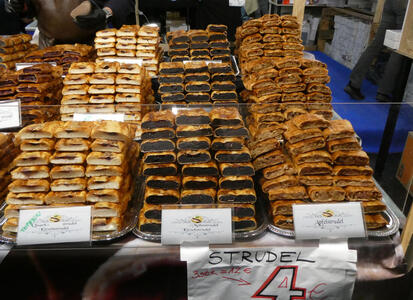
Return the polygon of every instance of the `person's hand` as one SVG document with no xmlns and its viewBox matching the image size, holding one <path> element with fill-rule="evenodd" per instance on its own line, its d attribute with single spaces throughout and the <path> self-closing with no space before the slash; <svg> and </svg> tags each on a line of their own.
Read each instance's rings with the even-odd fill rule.
<svg viewBox="0 0 413 300">
<path fill-rule="evenodd" d="M 22 13 L 25 9 L 25 0 L 5 0 L 5 8 L 6 12 L 13 13 L 18 13 L 16 14 Z"/>
<path fill-rule="evenodd" d="M 90 1 L 92 6 L 92 8 L 89 14 L 85 15 L 80 15 L 74 18 L 74 22 L 81 28 L 88 30 L 98 30 L 102 29 L 106 27 L 107 20 L 108 18 L 108 14 L 105 10 L 98 7 L 94 1 Z"/>
</svg>

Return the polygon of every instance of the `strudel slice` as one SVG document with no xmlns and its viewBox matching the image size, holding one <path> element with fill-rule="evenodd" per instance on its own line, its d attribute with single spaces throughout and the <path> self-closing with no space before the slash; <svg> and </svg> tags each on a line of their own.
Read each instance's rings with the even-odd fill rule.
<svg viewBox="0 0 413 300">
<path fill-rule="evenodd" d="M 345 199 L 346 193 L 344 189 L 340 187 L 330 186 L 312 186 L 308 187 L 308 192 L 310 199 L 314 202 L 325 202 L 344 201 Z"/>
</svg>

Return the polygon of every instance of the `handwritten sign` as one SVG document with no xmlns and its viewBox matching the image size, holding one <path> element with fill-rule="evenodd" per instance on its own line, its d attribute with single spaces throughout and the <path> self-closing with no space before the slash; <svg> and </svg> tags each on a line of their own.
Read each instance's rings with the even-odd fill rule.
<svg viewBox="0 0 413 300">
<path fill-rule="evenodd" d="M 20 106 L 21 108 L 20 100 L 14 100 L 6 101 L 8 100 L 4 101 L 0 101 L 0 129 L 4 129 L 8 128 L 19 127 L 22 125 L 21 115 L 21 111 Z"/>
<path fill-rule="evenodd" d="M 206 300 L 211 299 L 260 299 L 264 298 L 284 300 L 289 299 L 351 299 L 356 276 L 357 251 L 348 249 L 344 252 L 327 254 L 315 248 L 284 248 L 262 248 L 244 249 L 240 248 L 220 249 L 210 249 L 209 253 L 201 259 L 187 262 L 188 294 L 188 299 Z"/>
<path fill-rule="evenodd" d="M 80 206 L 78 207 L 52 208 L 20 210 L 18 227 L 17 240 L 17 245 L 43 244 L 90 241 L 91 235 L 91 206 Z"/>
<path fill-rule="evenodd" d="M 73 117 L 73 121 L 99 121 L 104 120 L 115 121 L 124 122 L 125 115 L 122 113 L 118 113 L 110 114 L 112 113 L 105 114 L 101 113 L 103 114 L 83 113 L 74 113 Z"/>
<path fill-rule="evenodd" d="M 165 245 L 178 245 L 186 241 L 199 241 L 222 244 L 225 243 L 232 243 L 232 228 L 231 209 L 227 208 L 223 209 L 162 209 L 161 243 Z"/>
<path fill-rule="evenodd" d="M 301 205 L 293 205 L 293 212 L 295 233 L 296 239 L 309 239 L 332 238 L 366 237 L 366 231 L 361 204 L 358 202 L 351 202 L 349 203 L 340 203 Z"/>
</svg>

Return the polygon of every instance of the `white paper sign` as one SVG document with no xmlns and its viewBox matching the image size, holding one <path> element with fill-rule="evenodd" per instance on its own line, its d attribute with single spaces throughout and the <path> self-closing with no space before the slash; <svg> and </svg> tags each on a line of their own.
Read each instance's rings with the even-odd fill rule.
<svg viewBox="0 0 413 300">
<path fill-rule="evenodd" d="M 52 208 L 20 210 L 17 238 L 17 244 L 21 245 L 42 244 L 91 241 L 91 206 L 80 206 L 78 207 Z"/>
<path fill-rule="evenodd" d="M 348 203 L 312 204 L 308 205 L 293 205 L 293 212 L 295 233 L 296 239 L 309 239 L 332 238 L 366 237 L 366 232 L 361 203 L 357 202 L 350 202 Z"/>
<path fill-rule="evenodd" d="M 324 300 L 350 300 L 352 296 L 356 275 L 357 250 L 348 250 L 344 252 L 336 253 L 327 253 L 315 248 L 279 248 L 247 248 L 211 249 L 208 254 L 202 259 L 187 262 L 188 300 L 231 299 L 245 300 L 250 299 L 266 299 L 289 300 L 293 299 Z"/>
<path fill-rule="evenodd" d="M 16 66 L 15 67 L 17 71 L 18 71 L 25 68 L 33 66 L 38 64 L 42 64 L 45 62 L 32 62 L 30 63 L 16 63 Z M 56 62 L 48 62 L 49 64 L 53 66 L 57 66 Z"/>
<path fill-rule="evenodd" d="M 245 5 L 245 0 L 229 0 L 229 6 L 233 6 L 240 7 Z"/>
<path fill-rule="evenodd" d="M 74 113 L 73 117 L 73 121 L 95 121 L 108 120 L 115 121 L 124 122 L 125 115 L 122 113 L 103 114 L 83 113 Z"/>
<path fill-rule="evenodd" d="M 21 108 L 20 100 L 13 100 L 9 101 L 5 100 L 7 101 L 0 101 L 0 129 L 19 127 L 22 125 L 21 118 L 21 113 L 20 106 Z"/>
<path fill-rule="evenodd" d="M 206 241 L 210 243 L 215 243 L 219 244 L 232 243 L 232 229 L 231 208 L 226 208 L 224 209 L 162 209 L 161 243 L 165 245 L 177 245 L 187 241 Z"/>
<path fill-rule="evenodd" d="M 138 64 L 136 65 L 142 66 L 143 60 L 141 59 L 135 58 L 117 57 L 112 57 L 110 58 L 104 58 L 104 61 L 109 62 L 115 62 L 129 64 Z"/>
</svg>

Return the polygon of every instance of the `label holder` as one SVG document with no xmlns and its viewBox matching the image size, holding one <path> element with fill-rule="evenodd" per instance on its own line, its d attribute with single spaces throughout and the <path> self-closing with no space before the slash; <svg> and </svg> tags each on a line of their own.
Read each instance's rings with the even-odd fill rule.
<svg viewBox="0 0 413 300">
<path fill-rule="evenodd" d="M 124 122 L 125 118 L 125 114 L 121 113 L 74 113 L 73 116 L 73 121 L 95 121 L 108 120 L 113 121 Z"/>
<path fill-rule="evenodd" d="M 102 59 L 106 62 L 115 62 L 129 64 L 136 64 L 140 66 L 144 65 L 143 64 L 143 60 L 141 59 L 136 58 L 120 57 L 113 57 L 109 58 L 104 58 Z"/>
<path fill-rule="evenodd" d="M 39 246 L 46 245 L 46 247 L 53 245 L 65 245 L 67 244 L 79 246 L 86 246 L 90 247 L 92 244 L 93 225 L 92 223 L 93 217 L 92 210 L 92 206 L 74 206 L 66 207 L 54 208 L 39 206 L 32 207 L 26 206 L 27 207 L 22 206 L 19 211 L 19 218 L 18 231 L 16 241 L 17 246 L 23 246 L 23 247 L 35 245 Z M 57 210 L 63 210 L 72 209 L 72 208 L 76 209 L 81 208 L 85 210 L 85 212 L 87 207 L 88 209 L 87 216 L 89 216 L 89 224 L 88 239 L 81 240 L 77 241 L 69 241 L 47 242 L 42 242 L 38 243 L 36 242 L 32 243 L 27 241 L 19 242 L 19 233 L 21 229 L 20 214 L 21 211 L 35 211 L 52 210 L 50 209 Z"/>
<path fill-rule="evenodd" d="M 364 213 L 363 208 L 360 202 L 348 202 L 344 203 L 293 204 L 293 213 L 295 238 L 298 240 L 319 240 L 324 242 L 333 241 L 351 238 L 367 238 L 367 229 L 364 218 Z"/>
<path fill-rule="evenodd" d="M 22 126 L 21 105 L 20 99 L 11 99 L 9 100 L 5 100 L 0 102 L 0 129 L 3 129 L 18 128 Z"/>
<path fill-rule="evenodd" d="M 231 208 L 217 208 L 213 207 L 198 209 L 191 208 L 191 205 L 183 205 L 178 208 L 166 208 L 169 206 L 165 204 L 162 208 L 161 245 L 182 245 L 183 243 L 198 244 L 203 245 L 206 243 L 211 244 L 215 243 L 220 244 L 229 244 L 233 242 L 234 236 L 234 225 L 232 221 L 233 209 Z M 211 228 L 217 228 L 222 231 L 214 234 L 221 235 L 219 236 L 204 234 L 202 238 L 196 238 L 202 235 L 198 229 L 196 224 L 200 224 L 204 222 L 206 223 L 206 229 Z M 211 214 L 219 215 L 215 219 L 211 218 Z M 171 226 L 176 226 L 176 229 L 171 229 Z M 208 216 L 204 215 L 208 210 Z M 173 215 L 174 219 L 170 221 L 170 219 Z M 230 228 L 230 232 L 228 232 L 228 225 Z M 176 235 L 172 238 L 170 237 L 174 234 Z M 219 218 L 224 218 L 223 220 L 219 220 Z M 229 217 L 229 221 L 225 218 Z M 168 226 L 163 225 L 168 224 Z"/>
</svg>

